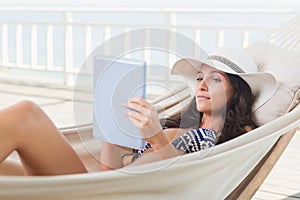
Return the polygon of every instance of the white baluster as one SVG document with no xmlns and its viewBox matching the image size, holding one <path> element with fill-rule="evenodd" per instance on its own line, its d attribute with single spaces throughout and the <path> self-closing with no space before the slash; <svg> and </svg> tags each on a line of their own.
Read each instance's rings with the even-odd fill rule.
<svg viewBox="0 0 300 200">
<path fill-rule="evenodd" d="M 23 26 L 21 24 L 17 24 L 16 31 L 16 63 L 17 67 L 22 67 L 23 65 Z"/>
<path fill-rule="evenodd" d="M 37 58 L 38 54 L 37 49 L 37 26 L 36 24 L 32 24 L 31 27 L 31 35 L 30 33 L 31 37 L 31 68 L 36 68 L 37 66 Z"/>
<path fill-rule="evenodd" d="M 7 66 L 9 61 L 8 56 L 8 28 L 7 24 L 3 24 L 2 27 L 2 64 L 3 66 Z"/>
<path fill-rule="evenodd" d="M 48 24 L 47 27 L 46 39 L 47 39 L 46 43 L 47 55 L 47 61 L 46 59 L 47 65 L 47 69 L 50 70 L 53 68 L 53 26 L 52 24 Z"/>
</svg>

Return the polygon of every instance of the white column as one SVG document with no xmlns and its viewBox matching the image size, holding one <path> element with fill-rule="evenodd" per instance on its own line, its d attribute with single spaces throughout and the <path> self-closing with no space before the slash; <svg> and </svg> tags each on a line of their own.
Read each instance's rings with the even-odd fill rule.
<svg viewBox="0 0 300 200">
<path fill-rule="evenodd" d="M 23 65 L 23 28 L 21 24 L 17 24 L 16 31 L 16 63 L 17 67 L 22 67 Z"/>
<path fill-rule="evenodd" d="M 248 30 L 244 30 L 243 33 L 242 43 L 242 47 L 245 47 L 249 45 L 249 31 Z"/>
<path fill-rule="evenodd" d="M 201 50 L 201 30 L 197 28 L 194 33 L 194 40 L 195 44 L 194 49 L 194 57 L 196 58 L 200 57 L 201 53 L 202 53 Z"/>
<path fill-rule="evenodd" d="M 46 38 L 47 36 L 46 40 L 47 39 L 46 43 L 47 55 L 47 61 L 46 59 L 47 64 L 47 68 L 49 71 L 52 67 L 53 69 L 53 25 L 49 24 L 48 26 L 47 24 L 47 33 Z"/>
<path fill-rule="evenodd" d="M 111 37 L 111 30 L 109 26 L 105 26 L 104 29 L 104 44 L 105 42 L 104 50 L 104 54 L 106 55 L 110 55 L 110 44 L 109 40 Z"/>
<path fill-rule="evenodd" d="M 33 68 L 37 67 L 37 52 L 38 54 L 37 49 L 37 26 L 36 24 L 32 24 L 31 27 L 31 68 Z"/>
<path fill-rule="evenodd" d="M 128 36 L 130 36 L 129 31 L 132 30 L 128 27 L 125 27 L 124 30 L 124 52 L 125 52 L 129 53 L 127 52 L 130 48 L 131 38 Z M 130 58 L 128 57 L 132 56 L 130 54 L 126 54 L 126 57 Z"/>
<path fill-rule="evenodd" d="M 222 29 L 220 29 L 218 33 L 218 40 L 217 38 L 218 43 L 218 47 L 224 46 L 224 30 Z"/>
<path fill-rule="evenodd" d="M 3 24 L 2 27 L 2 64 L 3 66 L 7 66 L 8 64 L 8 29 L 7 24 Z"/>
<path fill-rule="evenodd" d="M 72 17 L 72 13 L 67 11 L 66 13 L 65 11 L 65 61 L 64 65 L 65 65 L 64 71 L 67 72 L 71 72 L 73 68 L 73 29 L 72 24 L 71 24 L 73 20 Z"/>
<path fill-rule="evenodd" d="M 145 29 L 144 38 L 144 46 L 147 48 L 144 48 L 144 58 L 147 62 L 147 64 L 152 64 L 151 61 L 151 51 L 148 47 L 150 46 L 150 37 L 151 37 L 150 33 L 148 29 Z M 146 69 L 146 71 L 147 75 L 150 75 L 150 70 L 148 66 Z M 149 76 L 147 77 L 150 78 Z"/>
<path fill-rule="evenodd" d="M 86 26 L 85 31 L 85 59 L 88 58 L 89 54 L 90 55 L 92 48 L 91 49 L 92 33 L 92 29 L 90 25 L 88 26 Z"/>
</svg>

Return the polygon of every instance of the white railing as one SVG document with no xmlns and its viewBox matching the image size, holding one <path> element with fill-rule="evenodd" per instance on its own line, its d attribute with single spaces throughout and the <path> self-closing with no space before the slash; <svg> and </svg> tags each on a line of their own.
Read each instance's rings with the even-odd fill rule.
<svg viewBox="0 0 300 200">
<path fill-rule="evenodd" d="M 116 34 L 138 28 L 151 27 L 175 30 L 189 37 L 208 51 L 218 46 L 226 45 L 243 47 L 254 41 L 262 38 L 267 34 L 295 16 L 296 14 L 287 10 L 275 10 L 271 11 L 261 10 L 216 10 L 194 9 L 151 9 L 101 8 L 43 8 L 39 7 L 27 8 L 2 8 L 0 10 L 0 34 L 1 38 L 0 43 L 0 81 L 24 81 L 24 73 L 28 71 L 38 77 L 27 79 L 28 81 L 47 84 L 51 82 L 49 74 L 53 74 L 56 85 L 67 86 L 73 84 L 73 78 L 86 58 L 96 47 Z M 168 72 L 149 68 L 148 80 L 154 81 L 161 80 L 170 80 Z M 157 58 L 146 52 L 140 57 L 150 63 Z M 169 58 L 165 57 L 164 65 L 171 65 Z M 124 45 L 130 43 L 130 38 L 126 38 Z M 144 40 L 150 40 L 145 33 Z M 48 75 L 40 74 L 47 71 Z M 22 74 L 17 75 L 21 70 Z"/>
</svg>

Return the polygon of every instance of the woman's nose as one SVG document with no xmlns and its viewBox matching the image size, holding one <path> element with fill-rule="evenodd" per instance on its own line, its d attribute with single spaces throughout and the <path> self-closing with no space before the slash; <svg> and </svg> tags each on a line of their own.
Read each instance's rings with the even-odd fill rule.
<svg viewBox="0 0 300 200">
<path fill-rule="evenodd" d="M 203 81 L 198 82 L 198 90 L 203 91 L 207 91 L 208 89 L 208 87 L 205 79 L 201 80 Z"/>
</svg>

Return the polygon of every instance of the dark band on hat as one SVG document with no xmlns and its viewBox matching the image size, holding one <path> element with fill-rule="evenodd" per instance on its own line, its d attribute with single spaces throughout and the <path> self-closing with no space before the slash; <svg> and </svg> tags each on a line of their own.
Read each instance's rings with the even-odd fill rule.
<svg viewBox="0 0 300 200">
<path fill-rule="evenodd" d="M 226 65 L 235 71 L 235 72 L 240 73 L 244 73 L 246 72 L 242 69 L 240 67 L 230 60 L 224 57 L 215 55 L 212 55 L 208 57 L 208 59 L 218 61 Z"/>
</svg>

